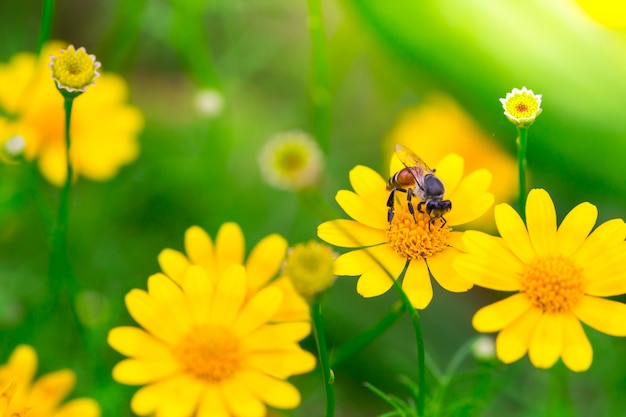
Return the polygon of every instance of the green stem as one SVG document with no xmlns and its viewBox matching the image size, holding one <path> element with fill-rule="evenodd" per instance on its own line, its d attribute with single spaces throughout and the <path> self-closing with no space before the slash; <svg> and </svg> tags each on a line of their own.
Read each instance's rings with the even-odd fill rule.
<svg viewBox="0 0 626 417">
<path fill-rule="evenodd" d="M 390 311 L 377 322 L 374 326 L 345 343 L 333 351 L 332 356 L 332 365 L 335 367 L 362 350 L 366 346 L 381 335 L 395 323 L 401 316 L 404 312 L 404 305 L 400 300 L 391 307 Z"/>
<path fill-rule="evenodd" d="M 36 54 L 39 55 L 45 43 L 50 37 L 51 28 L 53 17 L 54 4 L 54 0 L 43 0 L 42 17 L 36 51 Z"/>
<path fill-rule="evenodd" d="M 407 259 L 406 263 L 399 277 L 395 279 L 393 284 L 399 294 L 404 307 L 409 314 L 413 327 L 417 346 L 418 384 L 417 409 L 419 417 L 425 417 L 425 399 L 426 391 L 425 368 L 425 353 L 424 342 L 421 327 L 421 321 L 420 316 L 416 309 L 414 308 L 405 292 L 404 292 L 400 283 L 403 279 L 409 266 L 411 260 Z"/>
<path fill-rule="evenodd" d="M 323 377 L 326 397 L 326 408 L 325 417 L 330 417 L 334 416 L 334 390 L 333 386 L 334 380 L 334 375 L 330 367 L 330 361 L 327 348 L 323 323 L 321 302 L 315 302 L 311 308 L 311 313 L 313 324 L 313 330 L 320 362 L 320 365 Z"/>
<path fill-rule="evenodd" d="M 313 123 L 313 133 L 321 148 L 324 153 L 328 153 L 330 144 L 331 118 L 331 100 L 326 41 L 323 13 L 320 0 L 307 0 L 309 16 L 308 26 L 311 40 L 312 56 L 312 80 L 310 89 L 313 111 L 312 119 Z"/>
<path fill-rule="evenodd" d="M 527 191 L 526 188 L 526 174 L 527 162 L 526 158 L 528 127 L 518 127 L 517 147 L 518 157 L 519 190 L 519 205 L 520 215 L 525 219 L 525 203 Z"/>
</svg>

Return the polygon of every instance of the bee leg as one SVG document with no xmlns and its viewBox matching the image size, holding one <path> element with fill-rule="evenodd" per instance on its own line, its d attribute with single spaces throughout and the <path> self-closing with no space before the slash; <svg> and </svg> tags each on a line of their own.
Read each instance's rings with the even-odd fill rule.
<svg viewBox="0 0 626 417">
<path fill-rule="evenodd" d="M 396 188 L 393 188 L 390 193 L 387 203 L 388 211 L 388 221 L 390 224 L 394 216 L 394 200 Z"/>
<path fill-rule="evenodd" d="M 412 204 L 413 189 L 412 188 L 408 188 L 410 189 L 406 190 L 407 194 L 407 200 L 409 212 L 411 213 L 414 219 L 414 222 L 417 224 L 416 216 L 415 215 L 414 208 Z M 419 208 L 419 203 L 418 206 Z"/>
<path fill-rule="evenodd" d="M 417 206 L 419 212 L 424 213 L 425 213 L 424 209 L 423 209 L 425 205 L 425 201 L 420 201 Z"/>
</svg>

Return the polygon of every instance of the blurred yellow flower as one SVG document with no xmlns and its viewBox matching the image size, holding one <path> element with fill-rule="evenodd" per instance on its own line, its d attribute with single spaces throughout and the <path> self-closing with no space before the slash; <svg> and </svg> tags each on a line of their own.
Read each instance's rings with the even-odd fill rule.
<svg viewBox="0 0 626 417">
<path fill-rule="evenodd" d="M 284 409 L 293 409 L 300 404 L 301 398 L 297 388 L 284 380 L 291 376 L 314 370 L 316 361 L 313 355 L 299 347 L 298 342 L 310 334 L 311 328 L 309 321 L 296 321 L 275 323 L 274 319 L 282 306 L 283 292 L 278 286 L 269 285 L 249 296 L 248 288 L 255 285 L 265 269 L 246 268 L 232 259 L 238 255 L 229 251 L 216 259 L 202 259 L 217 268 L 220 272 L 215 275 L 215 269 L 196 265 L 187 266 L 177 282 L 161 273 L 151 276 L 148 281 L 148 291 L 134 289 L 126 295 L 126 305 L 131 315 L 143 329 L 129 326 L 115 328 L 110 331 L 108 341 L 112 347 L 130 358 L 123 360 L 113 368 L 113 378 L 119 382 L 131 385 L 145 385 L 136 392 L 131 401 L 132 411 L 139 415 L 217 417 L 264 417 L 268 406 Z"/>
<path fill-rule="evenodd" d="M 45 178 L 54 185 L 60 186 L 65 180 L 66 172 L 63 98 L 59 93 L 50 77 L 50 69 L 46 58 L 37 59 L 33 53 L 17 53 L 8 64 L 0 65 L 0 116 L 0 146 L 16 135 L 22 137 L 25 142 L 24 157 L 28 160 L 37 160 L 39 168 Z M 72 138 L 71 156 L 75 174 L 93 180 L 103 181 L 113 178 L 122 166 L 130 163 L 137 158 L 139 150 L 137 136 L 143 127 L 143 116 L 138 109 L 126 103 L 128 96 L 128 88 L 124 80 L 117 75 L 104 73 L 98 79 L 97 85 L 90 87 L 89 94 L 83 94 L 74 101 L 71 131 Z M 43 48 L 42 57 L 47 57 L 59 51 L 64 45 L 58 42 L 50 42 Z"/>
<path fill-rule="evenodd" d="M 592 360 L 592 348 L 580 322 L 609 335 L 626 336 L 626 304 L 602 298 L 626 293 L 626 241 L 626 225 L 622 219 L 608 220 L 591 233 L 597 218 L 597 208 L 589 203 L 578 204 L 564 219 L 557 230 L 555 207 L 548 193 L 541 189 L 534 189 L 529 193 L 526 205 L 526 225 L 515 210 L 505 203 L 495 207 L 496 223 L 501 237 L 494 237 L 478 231 L 466 231 L 462 238 L 465 254 L 459 255 L 453 264 L 456 271 L 476 285 L 500 291 L 516 291 L 514 295 L 480 309 L 473 318 L 473 325 L 480 332 L 499 332 L 496 341 L 496 355 L 505 363 L 515 362 L 527 353 L 533 365 L 539 368 L 550 368 L 560 358 L 572 371 L 584 371 L 590 367 Z"/>
<path fill-rule="evenodd" d="M 37 356 L 35 351 L 31 346 L 21 345 L 14 349 L 6 364 L 0 366 L 0 417 L 57 417 L 66 416 L 99 417 L 101 414 L 99 405 L 95 400 L 88 398 L 77 398 L 61 403 L 71 392 L 76 382 L 76 376 L 71 370 L 67 369 L 52 372 L 33 380 L 37 370 Z"/>
<path fill-rule="evenodd" d="M 608 28 L 615 29 L 622 29 L 626 28 L 626 8 L 621 0 L 577 0 L 578 5 L 583 9 L 585 13 L 598 23 Z"/>
<path fill-rule="evenodd" d="M 536 117 L 540 115 L 542 111 L 541 104 L 542 98 L 542 94 L 534 94 L 533 91 L 523 87 L 522 90 L 515 88 L 503 98 L 499 99 L 503 107 L 505 116 L 515 125 L 519 127 L 526 127 L 531 125 L 535 121 Z"/>
<path fill-rule="evenodd" d="M 350 181 L 355 192 L 341 189 L 336 196 L 337 202 L 353 220 L 335 220 L 323 223 L 318 228 L 318 237 L 332 245 L 355 249 L 338 257 L 334 264 L 334 271 L 337 275 L 360 276 L 357 285 L 357 292 L 365 297 L 374 297 L 386 292 L 393 286 L 393 279 L 401 275 L 407 261 L 411 261 L 401 285 L 413 305 L 420 309 L 427 307 L 433 297 L 433 292 L 429 271 L 442 287 L 453 292 L 465 292 L 473 285 L 453 271 L 451 264 L 454 257 L 458 254 L 459 232 L 452 231 L 451 227 L 469 222 L 484 214 L 493 205 L 493 195 L 487 192 L 492 175 L 485 169 L 475 171 L 463 178 L 464 162 L 460 156 L 452 154 L 444 158 L 437 166 L 437 176 L 447 186 L 444 198 L 452 202 L 452 210 L 445 215 L 446 224 L 439 220 L 433 224 L 429 216 L 417 209 L 418 199 L 413 199 L 415 218 L 409 211 L 405 194 L 396 192 L 395 213 L 390 225 L 388 221 L 388 208 L 386 204 L 390 193 L 386 186 L 386 180 L 370 168 L 359 165 L 350 171 Z M 403 166 L 395 155 L 390 170 L 391 176 Z"/>
<path fill-rule="evenodd" d="M 263 147 L 259 156 L 259 165 L 264 179 L 273 187 L 289 190 L 296 190 L 316 184 L 323 167 L 323 155 L 317 143 L 310 135 L 300 131 L 290 131 L 274 135 Z"/>
<path fill-rule="evenodd" d="M 298 244 L 289 250 L 286 258 L 283 272 L 292 282 L 297 292 L 309 301 L 332 286 L 335 278 L 333 271 L 333 264 L 335 255 L 331 247 L 312 240 L 307 243 Z"/>
<path fill-rule="evenodd" d="M 297 292 L 288 277 L 278 277 L 282 265 L 287 251 L 287 241 L 281 236 L 277 234 L 268 235 L 256 244 L 245 261 L 245 245 L 244 236 L 240 228 L 236 223 L 228 222 L 221 226 L 214 241 L 201 227 L 193 226 L 186 231 L 184 240 L 186 255 L 173 249 L 164 249 L 159 255 L 158 259 L 162 271 L 179 285 L 183 285 L 184 276 L 188 268 L 195 265 L 203 267 L 206 272 L 211 279 L 218 279 L 231 264 L 244 265 L 249 274 L 246 284 L 247 298 L 251 297 L 266 286 L 275 286 L 280 288 L 284 294 L 281 306 L 272 321 L 289 321 L 310 320 L 309 306 L 306 302 Z"/>
<path fill-rule="evenodd" d="M 102 66 L 96 59 L 94 55 L 87 54 L 85 48 L 81 47 L 76 51 L 73 45 L 69 45 L 67 49 L 62 49 L 54 55 L 51 55 L 49 65 L 51 69 L 53 78 L 59 90 L 64 90 L 70 93 L 83 92 L 91 85 L 95 84 L 95 79 L 100 75 L 97 70 Z"/>
<path fill-rule="evenodd" d="M 401 113 L 393 127 L 384 139 L 384 147 L 391 150 L 395 144 L 400 144 L 414 150 L 426 161 L 438 161 L 451 152 L 459 155 L 465 159 L 465 167 L 468 172 L 483 168 L 487 169 L 495 175 L 490 189 L 499 203 L 509 201 L 516 195 L 516 189 L 510 185 L 517 182 L 517 163 L 514 157 L 502 150 L 495 141 L 485 134 L 473 119 L 450 97 L 440 93 L 426 96 L 421 105 L 407 109 Z M 492 218 L 482 217 L 481 222 Z"/>
</svg>

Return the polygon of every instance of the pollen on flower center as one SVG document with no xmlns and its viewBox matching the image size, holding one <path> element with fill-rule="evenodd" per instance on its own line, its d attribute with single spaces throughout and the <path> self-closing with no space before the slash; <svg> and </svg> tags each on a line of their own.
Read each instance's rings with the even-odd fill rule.
<svg viewBox="0 0 626 417">
<path fill-rule="evenodd" d="M 178 358 L 187 372 L 202 380 L 210 382 L 219 382 L 230 378 L 241 368 L 244 356 L 240 341 L 231 331 L 224 327 L 207 325 L 194 328 L 173 350 L 173 354 Z"/>
<path fill-rule="evenodd" d="M 395 214 L 387 231 L 387 239 L 392 248 L 401 256 L 407 259 L 413 259 L 428 258 L 435 254 L 444 250 L 448 245 L 448 235 L 450 231 L 450 227 L 445 225 L 442 227 L 443 219 L 438 219 L 432 222 L 429 215 L 415 209 L 415 219 L 409 211 L 405 200 L 404 204 L 396 204 Z"/>
<path fill-rule="evenodd" d="M 507 111 L 513 116 L 517 118 L 524 118 L 532 116 L 538 109 L 538 104 L 536 100 L 531 96 L 527 95 L 520 95 L 514 97 L 510 99 L 506 106 Z"/>
<path fill-rule="evenodd" d="M 527 265 L 523 273 L 521 283 L 521 291 L 529 298 L 533 305 L 541 309 L 545 312 L 568 312 L 580 299 L 584 293 L 582 270 L 569 260 L 560 256 L 538 258 Z"/>
</svg>

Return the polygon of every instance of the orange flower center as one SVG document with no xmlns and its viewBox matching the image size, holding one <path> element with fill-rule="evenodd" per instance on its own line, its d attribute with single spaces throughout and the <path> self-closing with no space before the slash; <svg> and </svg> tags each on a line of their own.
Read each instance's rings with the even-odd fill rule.
<svg viewBox="0 0 626 417">
<path fill-rule="evenodd" d="M 448 247 L 448 236 L 451 228 L 444 224 L 442 228 L 443 220 L 440 218 L 431 222 L 431 218 L 428 214 L 418 211 L 415 206 L 415 219 L 409 211 L 405 200 L 401 199 L 399 203 L 395 204 L 395 213 L 391 223 L 387 231 L 387 239 L 392 248 L 401 256 L 407 259 L 418 259 L 430 257 L 437 253 L 442 251 Z"/>
<path fill-rule="evenodd" d="M 231 378 L 241 367 L 244 356 L 240 339 L 224 326 L 206 325 L 194 328 L 173 350 L 173 354 L 178 358 L 187 372 L 202 380 L 210 382 L 218 382 Z"/>
<path fill-rule="evenodd" d="M 533 305 L 547 312 L 556 313 L 569 311 L 581 298 L 584 293 L 582 270 L 569 260 L 561 256 L 541 257 L 526 265 L 521 282 L 521 291 L 529 298 Z"/>
</svg>

